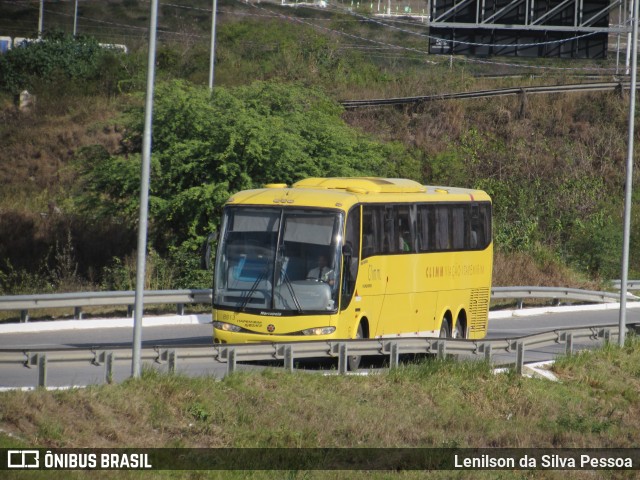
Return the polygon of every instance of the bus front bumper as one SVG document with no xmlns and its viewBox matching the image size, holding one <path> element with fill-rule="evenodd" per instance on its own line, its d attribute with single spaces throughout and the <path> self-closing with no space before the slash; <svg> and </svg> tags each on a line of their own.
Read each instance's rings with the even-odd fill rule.
<svg viewBox="0 0 640 480">
<path fill-rule="evenodd" d="M 335 340 L 339 338 L 335 327 L 322 327 L 310 328 L 303 331 L 287 334 L 281 334 L 259 333 L 245 330 L 237 331 L 232 331 L 227 329 L 226 325 L 221 325 L 220 322 L 214 322 L 213 335 L 214 343 L 235 343 L 265 343 L 286 342 L 303 341 L 326 340 Z"/>
</svg>

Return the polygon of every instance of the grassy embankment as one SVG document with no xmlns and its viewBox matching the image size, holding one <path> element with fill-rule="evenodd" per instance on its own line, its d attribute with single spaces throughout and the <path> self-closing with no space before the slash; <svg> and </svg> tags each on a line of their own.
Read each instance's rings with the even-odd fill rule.
<svg viewBox="0 0 640 480">
<path fill-rule="evenodd" d="M 632 336 L 623 350 L 613 346 L 561 359 L 552 367 L 560 382 L 520 377 L 513 373 L 495 375 L 487 364 L 475 362 L 460 363 L 430 359 L 372 376 L 334 376 L 266 371 L 261 374 L 235 374 L 220 381 L 209 378 L 189 378 L 146 371 L 141 380 L 67 391 L 0 392 L 0 445 L 4 447 L 83 448 L 135 447 L 139 448 L 304 447 L 362 448 L 366 447 L 611 448 L 637 447 L 640 412 L 640 341 Z M 339 472 L 288 472 L 287 478 L 424 478 L 424 472 L 385 473 Z M 282 478 L 283 472 L 219 473 L 216 478 Z M 535 478 L 584 478 L 585 472 L 537 472 Z M 199 473 L 164 472 L 166 478 L 200 478 Z M 528 472 L 501 472 L 500 478 L 532 478 Z M 621 474 L 603 474 L 592 478 L 632 478 Z M 433 478 L 449 478 L 453 472 L 435 472 Z M 110 479 L 114 472 L 103 472 L 95 475 Z M 68 472 L 58 472 L 53 478 L 67 478 Z M 480 478 L 496 478 L 495 473 L 486 473 Z M 71 478 L 84 476 L 79 471 Z"/>
</svg>

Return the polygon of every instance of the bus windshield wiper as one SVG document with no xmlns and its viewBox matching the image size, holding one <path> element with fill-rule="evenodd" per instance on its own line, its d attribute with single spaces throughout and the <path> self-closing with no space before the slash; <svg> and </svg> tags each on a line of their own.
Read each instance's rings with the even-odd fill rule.
<svg viewBox="0 0 640 480">
<path fill-rule="evenodd" d="M 265 278 L 267 273 L 269 270 L 269 266 L 267 263 L 264 270 L 259 274 L 249 290 L 240 307 L 240 311 L 244 311 L 249 301 L 257 289 L 260 282 Z"/>
<path fill-rule="evenodd" d="M 292 284 L 286 272 L 282 273 L 283 280 L 293 300 L 298 313 L 300 314 L 304 313 L 304 310 L 303 310 L 295 292 Z"/>
</svg>

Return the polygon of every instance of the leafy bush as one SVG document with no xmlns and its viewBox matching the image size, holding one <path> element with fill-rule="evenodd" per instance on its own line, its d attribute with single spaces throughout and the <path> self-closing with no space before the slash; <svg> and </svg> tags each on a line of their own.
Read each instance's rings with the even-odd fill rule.
<svg viewBox="0 0 640 480">
<path fill-rule="evenodd" d="M 570 261 L 581 270 L 586 272 L 595 277 L 600 277 L 606 280 L 619 278 L 621 269 L 622 229 L 617 217 L 603 212 L 599 212 L 585 219 L 578 219 L 568 235 L 567 245 L 569 249 L 568 256 Z"/>
<path fill-rule="evenodd" d="M 45 35 L 42 41 L 33 41 L 12 49 L 0 56 L 0 89 L 13 93 L 26 89 L 32 90 L 38 86 L 60 84 L 64 88 L 71 89 L 67 82 L 72 81 L 73 90 L 87 92 L 98 90 L 98 85 L 107 93 L 113 93 L 114 86 L 123 76 L 122 60 L 124 56 L 120 51 L 101 47 L 95 39 L 84 37 L 75 38 L 58 33 Z"/>
<path fill-rule="evenodd" d="M 193 269 L 202 240 L 216 225 L 223 204 L 233 192 L 275 182 L 290 184 L 305 177 L 318 176 L 396 175 L 403 172 L 418 172 L 416 161 L 397 145 L 375 143 L 347 126 L 340 118 L 341 108 L 319 91 L 297 85 L 260 82 L 234 89 L 217 88 L 212 96 L 207 88 L 192 86 L 184 82 L 174 81 L 157 86 L 154 110 L 152 174 L 150 192 L 150 236 L 153 247 L 163 254 L 170 252 L 181 272 L 181 282 L 197 280 L 185 272 L 188 267 Z M 128 122 L 127 151 L 124 156 L 106 157 L 98 152 L 95 158 L 85 158 L 80 164 L 85 190 L 79 199 L 86 212 L 99 218 L 120 217 L 131 227 L 135 224 L 138 209 L 140 156 L 133 153 L 140 150 L 144 128 L 142 107 L 130 111 Z M 200 276 L 198 281 L 208 281 L 208 277 Z"/>
</svg>

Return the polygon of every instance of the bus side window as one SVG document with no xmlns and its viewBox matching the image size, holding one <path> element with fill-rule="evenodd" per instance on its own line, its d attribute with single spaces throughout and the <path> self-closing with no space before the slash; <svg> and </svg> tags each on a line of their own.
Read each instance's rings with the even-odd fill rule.
<svg viewBox="0 0 640 480">
<path fill-rule="evenodd" d="M 491 241 L 491 225 L 490 204 L 471 205 L 470 221 L 471 235 L 471 249 L 482 249 L 487 247 Z"/>
<path fill-rule="evenodd" d="M 396 232 L 396 211 L 394 207 L 390 206 L 385 206 L 383 213 L 383 228 L 381 233 L 384 237 L 383 246 L 383 253 L 393 253 L 398 251 L 398 242 Z"/>
<path fill-rule="evenodd" d="M 468 223 L 466 220 L 466 205 L 462 205 L 458 206 L 453 206 L 451 210 L 452 242 L 452 248 L 455 250 L 462 250 L 469 247 L 469 242 L 467 233 L 468 227 Z"/>
<path fill-rule="evenodd" d="M 482 239 L 484 236 L 482 232 L 482 223 L 480 217 L 480 207 L 475 204 L 471 206 L 470 220 L 471 236 L 471 241 L 470 248 L 475 249 L 479 248 L 483 244 Z"/>
<path fill-rule="evenodd" d="M 478 246 L 478 234 L 476 230 L 472 229 L 470 233 L 470 249 L 476 249 Z"/>
<path fill-rule="evenodd" d="M 363 209 L 362 234 L 362 259 L 375 255 L 374 219 L 371 207 L 365 207 Z"/>
<path fill-rule="evenodd" d="M 417 219 L 417 236 L 418 250 L 422 252 L 432 251 L 434 248 L 433 236 L 435 227 L 433 216 L 433 206 L 423 204 L 418 206 Z"/>
<path fill-rule="evenodd" d="M 363 224 L 362 228 L 363 236 L 363 258 L 388 252 L 389 241 L 385 228 L 386 224 L 385 213 L 385 207 L 377 205 L 369 205 L 363 207 Z"/>
<path fill-rule="evenodd" d="M 410 214 L 410 207 L 408 206 L 400 205 L 395 207 L 395 214 L 397 239 L 396 243 L 398 252 L 412 252 L 414 243 L 412 240 Z"/>
<path fill-rule="evenodd" d="M 363 234 L 363 240 L 362 255 L 363 259 L 372 256 L 374 252 L 373 234 Z"/>
<path fill-rule="evenodd" d="M 435 207 L 435 249 L 439 251 L 451 249 L 450 228 L 450 210 L 448 205 L 439 205 Z"/>
</svg>

